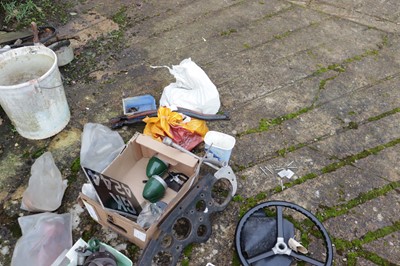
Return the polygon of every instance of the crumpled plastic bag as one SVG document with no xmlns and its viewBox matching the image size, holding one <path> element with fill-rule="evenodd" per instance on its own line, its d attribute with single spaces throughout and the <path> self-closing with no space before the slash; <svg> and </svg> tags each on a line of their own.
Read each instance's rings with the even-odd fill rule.
<svg viewBox="0 0 400 266">
<path fill-rule="evenodd" d="M 189 58 L 182 60 L 179 65 L 173 65 L 172 69 L 167 66 L 161 66 L 168 68 L 170 73 L 176 78 L 176 82 L 170 84 L 164 88 L 160 101 L 160 106 L 176 106 L 185 108 L 207 114 L 216 114 L 220 107 L 220 100 L 218 91 L 216 87 L 203 70 Z M 158 68 L 157 66 L 152 68 Z"/>
<path fill-rule="evenodd" d="M 141 227 L 146 229 L 150 227 L 154 222 L 156 222 L 161 215 L 163 211 L 156 203 L 150 203 L 145 205 L 139 215 L 138 214 L 137 222 Z"/>
<path fill-rule="evenodd" d="M 28 188 L 24 191 L 22 200 L 21 209 L 33 212 L 48 211 L 53 211 L 59 208 L 67 185 L 67 180 L 63 180 L 61 173 L 55 164 L 52 154 L 50 152 L 46 152 L 38 158 L 31 167 L 31 176 L 29 180 Z"/>
<path fill-rule="evenodd" d="M 69 250 L 72 246 L 72 235 L 71 214 L 67 213 L 63 214 L 45 213 L 40 213 L 42 214 L 31 215 L 18 218 L 18 221 L 21 228 L 22 234 L 21 238 L 16 243 L 12 258 L 11 266 L 20 266 L 24 265 L 35 266 L 50 266 L 65 249 Z"/>
<path fill-rule="evenodd" d="M 93 123 L 87 123 L 84 127 L 81 143 L 80 160 L 80 164 L 85 167 L 94 170 L 98 172 L 102 172 L 117 156 L 122 150 L 125 144 L 122 138 L 117 131 L 113 131 L 104 125 Z"/>
<path fill-rule="evenodd" d="M 177 112 L 173 112 L 170 108 L 164 107 L 160 107 L 157 113 L 157 117 L 147 117 L 142 120 L 146 123 L 143 134 L 150 136 L 157 140 L 162 141 L 163 137 L 168 136 L 176 143 L 188 150 L 191 150 L 204 140 L 202 139 L 208 131 L 208 128 L 205 121 L 184 116 Z"/>
</svg>

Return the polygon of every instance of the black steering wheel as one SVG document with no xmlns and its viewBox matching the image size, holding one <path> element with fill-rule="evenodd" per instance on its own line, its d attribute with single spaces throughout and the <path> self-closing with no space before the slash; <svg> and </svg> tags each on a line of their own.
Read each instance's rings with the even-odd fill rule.
<svg viewBox="0 0 400 266">
<path fill-rule="evenodd" d="M 322 224 L 312 213 L 297 205 L 289 202 L 281 201 L 270 201 L 258 205 L 249 210 L 240 220 L 237 226 L 235 236 L 235 244 L 237 253 L 242 264 L 246 266 L 250 265 L 265 266 L 290 265 L 293 260 L 303 261 L 308 264 L 320 266 L 332 266 L 333 252 L 332 243 L 328 233 Z M 294 225 L 283 217 L 283 211 L 285 208 L 294 210 L 302 214 L 312 221 L 322 235 L 325 243 L 326 254 L 325 261 L 308 256 L 295 251 L 289 247 L 288 239 L 294 236 Z M 264 211 L 271 207 L 275 208 L 276 213 L 276 217 L 267 217 Z M 251 236 L 248 235 L 251 231 Z"/>
</svg>

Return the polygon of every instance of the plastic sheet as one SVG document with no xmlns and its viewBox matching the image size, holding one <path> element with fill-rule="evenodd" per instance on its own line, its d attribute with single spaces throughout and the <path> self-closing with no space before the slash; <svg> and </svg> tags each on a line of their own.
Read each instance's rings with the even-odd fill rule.
<svg viewBox="0 0 400 266">
<path fill-rule="evenodd" d="M 140 226 L 144 228 L 148 228 L 160 217 L 162 213 L 162 209 L 155 203 L 150 203 L 146 205 L 145 206 L 140 213 L 138 217 L 137 222 Z"/>
<path fill-rule="evenodd" d="M 22 232 L 22 237 L 17 242 L 13 254 L 11 266 L 20 266 L 24 265 L 35 266 L 44 266 L 51 265 L 63 251 L 71 248 L 72 244 L 71 216 L 69 213 L 63 214 L 44 213 L 17 218 Z"/>
<path fill-rule="evenodd" d="M 182 61 L 179 65 L 175 65 L 170 68 L 165 66 L 176 79 L 176 82 L 168 85 L 164 90 L 160 100 L 160 106 L 176 106 L 185 108 L 207 114 L 216 114 L 220 107 L 220 103 L 219 94 L 216 87 L 212 82 L 204 71 L 195 63 L 189 58 Z"/>
<path fill-rule="evenodd" d="M 48 211 L 53 211 L 59 208 L 67 185 L 67 180 L 63 180 L 60 172 L 55 163 L 51 153 L 50 152 L 46 152 L 36 160 L 31 169 L 31 178 L 30 176 L 28 187 L 23 194 L 21 209 L 33 212 Z"/>
<path fill-rule="evenodd" d="M 81 149 L 80 154 L 80 161 L 81 165 L 85 167 L 96 171 L 101 172 L 113 161 L 123 148 L 125 144 L 122 138 L 118 132 L 112 130 L 107 127 L 100 124 L 89 123 L 84 126 L 82 137 Z"/>
</svg>

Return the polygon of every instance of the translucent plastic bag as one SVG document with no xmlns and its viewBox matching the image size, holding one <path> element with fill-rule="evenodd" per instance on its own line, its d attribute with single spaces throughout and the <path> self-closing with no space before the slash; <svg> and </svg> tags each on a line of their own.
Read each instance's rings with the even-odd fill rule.
<svg viewBox="0 0 400 266">
<path fill-rule="evenodd" d="M 150 203 L 146 205 L 145 205 L 138 217 L 137 222 L 140 226 L 146 229 L 150 227 L 154 222 L 156 222 L 161 215 L 163 211 L 156 203 Z"/>
<path fill-rule="evenodd" d="M 31 178 L 30 176 L 28 187 L 23 194 L 21 209 L 33 212 L 48 211 L 53 211 L 59 208 L 67 185 L 67 180 L 63 180 L 60 172 L 55 163 L 51 153 L 50 152 L 46 152 L 36 160 L 32 166 L 31 171 Z"/>
<path fill-rule="evenodd" d="M 101 172 L 113 161 L 123 148 L 125 144 L 122 138 L 118 132 L 112 130 L 107 127 L 100 124 L 90 123 L 85 124 L 82 136 L 81 150 L 80 153 L 80 161 L 81 165 L 88 168 L 96 171 Z"/>
<path fill-rule="evenodd" d="M 163 66 L 168 68 L 170 73 L 176 78 L 176 82 L 172 83 L 165 87 L 160 100 L 160 106 L 176 106 L 185 108 L 207 114 L 216 114 L 220 107 L 220 102 L 218 90 L 203 70 L 189 58 L 182 61 L 179 65 L 173 65 L 172 69 L 167 66 Z"/>
<path fill-rule="evenodd" d="M 17 218 L 22 232 L 22 236 L 16 243 L 12 259 L 11 266 L 23 266 L 27 265 L 32 266 L 50 266 L 65 249 L 69 250 L 72 245 L 72 239 L 71 216 L 69 213 L 63 214 L 43 213 Z"/>
</svg>

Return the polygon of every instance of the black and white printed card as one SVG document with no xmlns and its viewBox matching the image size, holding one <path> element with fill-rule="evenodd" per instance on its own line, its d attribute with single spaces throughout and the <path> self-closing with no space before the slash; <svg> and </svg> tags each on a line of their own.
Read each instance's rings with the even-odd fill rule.
<svg viewBox="0 0 400 266">
<path fill-rule="evenodd" d="M 87 177 L 94 187 L 101 203 L 103 208 L 120 213 L 129 217 L 133 218 L 137 218 L 141 210 L 140 205 L 134 196 L 129 186 L 119 181 L 95 171 L 84 167 L 82 167 Z"/>
</svg>

